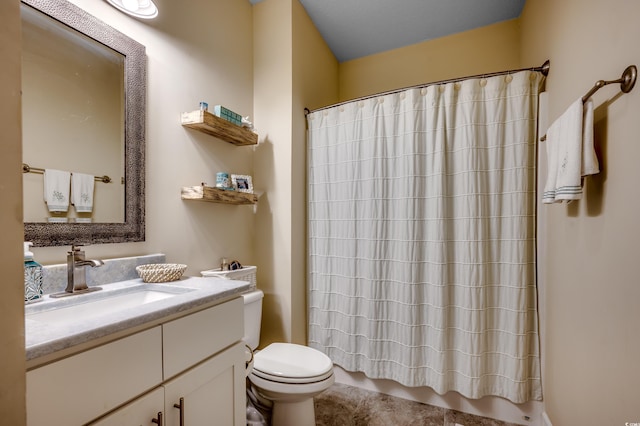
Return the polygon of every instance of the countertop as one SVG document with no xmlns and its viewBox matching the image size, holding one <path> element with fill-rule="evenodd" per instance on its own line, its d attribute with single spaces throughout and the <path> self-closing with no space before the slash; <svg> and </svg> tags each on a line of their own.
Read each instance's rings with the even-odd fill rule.
<svg viewBox="0 0 640 426">
<path fill-rule="evenodd" d="M 173 317 L 182 312 L 189 311 L 205 305 L 214 305 L 231 299 L 250 289 L 252 285 L 248 282 L 208 277 L 184 277 L 180 280 L 162 284 L 144 283 L 140 278 L 101 286 L 103 290 L 85 294 L 75 295 L 60 299 L 53 299 L 45 296 L 44 300 L 25 306 L 25 331 L 26 357 L 28 361 L 117 333 L 155 322 L 164 318 Z M 165 286 L 171 289 L 178 290 L 178 294 L 165 299 L 157 300 L 128 308 L 116 308 L 92 313 L 84 317 L 75 318 L 71 321 L 49 321 L 31 319 L 30 315 L 52 310 L 55 305 L 60 309 L 80 302 L 107 298 L 111 294 L 128 291 L 141 286 L 151 290 L 156 289 L 160 290 Z M 194 290 L 182 293 L 178 287 Z"/>
</svg>

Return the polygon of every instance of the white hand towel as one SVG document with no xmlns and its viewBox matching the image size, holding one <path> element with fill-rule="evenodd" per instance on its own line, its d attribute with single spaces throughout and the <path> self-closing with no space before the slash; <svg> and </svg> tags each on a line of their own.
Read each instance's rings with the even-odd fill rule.
<svg viewBox="0 0 640 426">
<path fill-rule="evenodd" d="M 552 203 L 580 199 L 582 195 L 582 176 L 599 173 L 599 166 L 593 143 L 593 104 L 590 98 L 585 104 L 579 98 L 548 128 L 546 141 L 547 147 L 548 170 L 547 179 L 543 195 L 543 203 Z"/>
<path fill-rule="evenodd" d="M 595 151 L 594 144 L 593 128 L 594 126 L 594 109 L 593 102 L 590 97 L 584 105 L 583 132 L 582 161 L 582 166 L 581 175 L 584 176 L 596 174 L 600 172 L 598 159 Z"/>
<path fill-rule="evenodd" d="M 44 199 L 50 212 L 67 212 L 69 204 L 70 182 L 70 172 L 50 169 L 46 169 L 44 173 L 44 179 L 43 183 L 44 191 Z"/>
<path fill-rule="evenodd" d="M 94 186 L 95 180 L 93 175 L 90 175 L 73 172 L 71 179 L 71 202 L 74 206 L 77 212 L 92 212 L 93 204 Z"/>
</svg>

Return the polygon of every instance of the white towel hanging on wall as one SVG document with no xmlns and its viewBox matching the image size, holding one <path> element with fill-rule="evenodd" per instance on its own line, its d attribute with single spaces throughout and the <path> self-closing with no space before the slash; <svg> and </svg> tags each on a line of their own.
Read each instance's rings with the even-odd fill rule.
<svg viewBox="0 0 640 426">
<path fill-rule="evenodd" d="M 91 175 L 73 172 L 71 180 L 71 202 L 74 206 L 76 211 L 83 213 L 92 212 L 93 205 L 95 177 Z"/>
<path fill-rule="evenodd" d="M 45 169 L 43 185 L 44 189 L 44 199 L 50 212 L 67 212 L 69 204 L 70 182 L 71 173 L 70 172 L 51 169 Z"/>
<path fill-rule="evenodd" d="M 582 177 L 600 172 L 593 142 L 593 102 L 589 98 L 584 104 L 582 99 L 577 99 L 570 106 L 548 129 L 546 138 L 547 158 L 547 180 L 543 195 L 543 203 L 553 203 L 580 199 L 582 195 Z"/>
</svg>

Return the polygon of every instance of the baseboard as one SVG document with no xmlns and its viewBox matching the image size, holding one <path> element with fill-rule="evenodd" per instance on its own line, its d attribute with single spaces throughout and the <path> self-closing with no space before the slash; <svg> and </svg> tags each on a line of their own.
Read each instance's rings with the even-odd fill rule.
<svg viewBox="0 0 640 426">
<path fill-rule="evenodd" d="M 543 411 L 542 416 L 542 418 L 543 426 L 553 426 L 546 412 Z"/>
</svg>

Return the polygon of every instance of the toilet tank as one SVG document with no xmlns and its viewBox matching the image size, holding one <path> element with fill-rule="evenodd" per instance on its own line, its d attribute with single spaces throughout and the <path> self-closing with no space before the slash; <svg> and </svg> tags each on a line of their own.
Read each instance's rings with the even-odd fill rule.
<svg viewBox="0 0 640 426">
<path fill-rule="evenodd" d="M 250 346 L 252 350 L 255 350 L 259 344 L 261 326 L 262 304 L 264 293 L 260 290 L 255 290 L 242 294 L 244 301 L 244 340 L 246 344 Z"/>
</svg>

